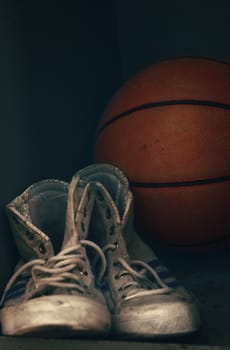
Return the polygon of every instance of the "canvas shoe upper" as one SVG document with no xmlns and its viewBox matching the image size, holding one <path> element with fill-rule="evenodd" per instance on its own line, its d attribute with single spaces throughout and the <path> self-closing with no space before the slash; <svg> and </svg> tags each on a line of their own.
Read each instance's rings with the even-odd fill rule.
<svg viewBox="0 0 230 350">
<path fill-rule="evenodd" d="M 7 205 L 7 211 L 11 227 L 21 259 L 14 274 L 7 285 L 1 301 L 1 316 L 2 334 L 7 335 L 37 334 L 52 335 L 56 337 L 65 335 L 104 334 L 110 330 L 110 313 L 103 295 L 100 290 L 96 287 L 95 280 L 87 254 L 86 247 L 90 247 L 101 259 L 100 269 L 98 279 L 100 280 L 106 268 L 105 256 L 99 247 L 94 243 L 87 240 L 87 236 L 94 200 L 94 185 L 90 184 L 81 188 L 77 173 L 70 184 L 57 180 L 45 180 L 33 184 L 20 195 Z"/>
<path fill-rule="evenodd" d="M 128 181 L 123 172 L 116 167 L 108 164 L 94 164 L 79 172 L 82 185 L 90 182 L 96 184 L 96 195 L 94 211 L 91 220 L 90 238 L 99 245 L 107 255 L 107 273 L 104 282 L 103 291 L 112 314 L 112 332 L 119 336 L 142 337 L 163 337 L 188 334 L 197 330 L 201 324 L 196 300 L 185 288 L 178 284 L 177 280 L 171 275 L 169 271 L 159 260 L 152 250 L 139 236 L 135 231 L 133 225 L 133 195 L 129 188 Z"/>
</svg>

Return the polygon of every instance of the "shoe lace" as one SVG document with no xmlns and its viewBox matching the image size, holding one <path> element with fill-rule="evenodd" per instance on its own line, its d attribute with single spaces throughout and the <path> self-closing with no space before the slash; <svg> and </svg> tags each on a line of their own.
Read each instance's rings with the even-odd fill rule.
<svg viewBox="0 0 230 350">
<path fill-rule="evenodd" d="M 118 257 L 113 263 L 114 266 L 121 266 L 120 272 L 115 275 L 116 280 L 123 278 L 124 282 L 121 287 L 119 287 L 118 291 L 126 291 L 126 293 L 122 294 L 121 298 L 129 299 L 139 296 L 158 294 L 163 294 L 170 293 L 173 289 L 166 284 L 160 277 L 157 271 L 148 264 L 143 261 L 139 260 L 132 260 L 128 263 L 124 258 Z M 105 253 L 110 250 L 116 250 L 116 244 L 108 244 L 103 248 L 103 252 Z M 153 284 L 151 281 L 152 276 L 156 283 Z"/>
<path fill-rule="evenodd" d="M 42 259 L 34 259 L 26 263 L 17 270 L 10 279 L 5 288 L 1 301 L 2 304 L 7 293 L 14 284 L 20 275 L 25 274 L 28 270 L 37 290 L 40 286 L 67 288 L 76 290 L 82 295 L 87 287 L 87 286 L 83 284 L 82 277 L 88 275 L 87 269 L 85 269 L 86 260 L 86 256 L 82 251 L 82 246 L 88 246 L 95 249 L 101 259 L 101 264 L 100 271 L 98 271 L 97 278 L 99 284 L 102 280 L 106 270 L 106 259 L 102 250 L 98 245 L 91 241 L 85 240 L 81 240 L 80 243 L 69 248 L 63 250 L 56 255 L 46 260 Z"/>
</svg>

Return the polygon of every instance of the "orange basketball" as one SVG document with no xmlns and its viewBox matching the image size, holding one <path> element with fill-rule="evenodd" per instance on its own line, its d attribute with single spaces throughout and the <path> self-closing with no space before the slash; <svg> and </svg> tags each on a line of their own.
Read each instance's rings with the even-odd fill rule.
<svg viewBox="0 0 230 350">
<path fill-rule="evenodd" d="M 142 232 L 152 238 L 172 246 L 195 247 L 225 243 L 230 237 L 230 64 L 205 58 L 185 57 L 165 61 L 149 66 L 124 84 L 113 97 L 105 111 L 98 128 L 95 146 L 95 161 L 114 164 L 124 171 L 128 178 L 135 198 L 135 219 Z"/>
</svg>

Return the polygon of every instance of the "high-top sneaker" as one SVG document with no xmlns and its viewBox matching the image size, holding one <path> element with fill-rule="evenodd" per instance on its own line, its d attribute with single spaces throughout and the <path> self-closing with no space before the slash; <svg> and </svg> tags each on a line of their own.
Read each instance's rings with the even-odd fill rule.
<svg viewBox="0 0 230 350">
<path fill-rule="evenodd" d="M 70 185 L 58 180 L 46 180 L 35 183 L 8 205 L 7 210 L 10 223 L 21 258 L 21 262 L 6 287 L 1 302 L 1 314 L 2 334 L 7 335 L 32 335 L 73 336 L 95 334 L 104 334 L 110 330 L 110 313 L 103 295 L 100 290 L 95 287 L 95 280 L 87 254 L 86 247 L 91 247 L 102 259 L 101 269 L 97 278 L 101 279 L 106 267 L 106 261 L 102 250 L 93 242 L 86 240 L 92 210 L 94 202 L 93 185 L 89 184 L 82 189 L 77 175 L 73 177 Z"/>
<path fill-rule="evenodd" d="M 94 211 L 91 222 L 91 239 L 99 245 L 107 255 L 107 273 L 103 288 L 112 316 L 112 332 L 118 336 L 127 337 L 164 337 L 188 334 L 197 330 L 201 324 L 196 300 L 185 288 L 179 285 L 177 281 L 161 263 L 150 247 L 138 236 L 133 227 L 133 196 L 129 188 L 128 181 L 123 172 L 111 165 L 105 164 L 94 164 L 79 172 L 82 184 L 92 182 L 96 184 L 96 197 Z"/>
</svg>

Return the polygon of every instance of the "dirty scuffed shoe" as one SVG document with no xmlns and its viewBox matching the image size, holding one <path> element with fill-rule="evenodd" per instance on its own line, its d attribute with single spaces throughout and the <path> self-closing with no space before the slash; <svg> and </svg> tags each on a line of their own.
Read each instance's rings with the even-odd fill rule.
<svg viewBox="0 0 230 350">
<path fill-rule="evenodd" d="M 21 259 L 12 277 L 6 286 L 1 303 L 1 316 L 2 334 L 7 335 L 50 335 L 55 337 L 64 336 L 72 336 L 98 334 L 106 334 L 110 328 L 110 314 L 104 297 L 100 290 L 95 287 L 95 281 L 85 247 L 91 247 L 101 258 L 100 270 L 98 278 L 101 278 L 106 268 L 106 262 L 104 254 L 96 244 L 87 240 L 88 227 L 94 202 L 93 185 L 89 184 L 82 189 L 77 174 L 70 184 L 57 180 L 46 180 L 38 182 L 32 185 L 6 207 L 11 227 Z"/>
<path fill-rule="evenodd" d="M 96 184 L 95 197 L 95 205 L 91 223 L 91 239 L 101 247 L 107 256 L 107 273 L 103 288 L 104 293 L 111 312 L 112 322 L 112 333 L 117 336 L 124 337 L 150 338 L 175 336 L 188 334 L 197 330 L 201 324 L 196 300 L 184 287 L 179 285 L 177 281 L 161 263 L 150 247 L 144 243 L 133 228 L 133 196 L 129 188 L 128 181 L 123 172 L 116 167 L 108 164 L 93 164 L 80 171 L 79 175 L 83 186 L 91 182 Z"/>
</svg>

